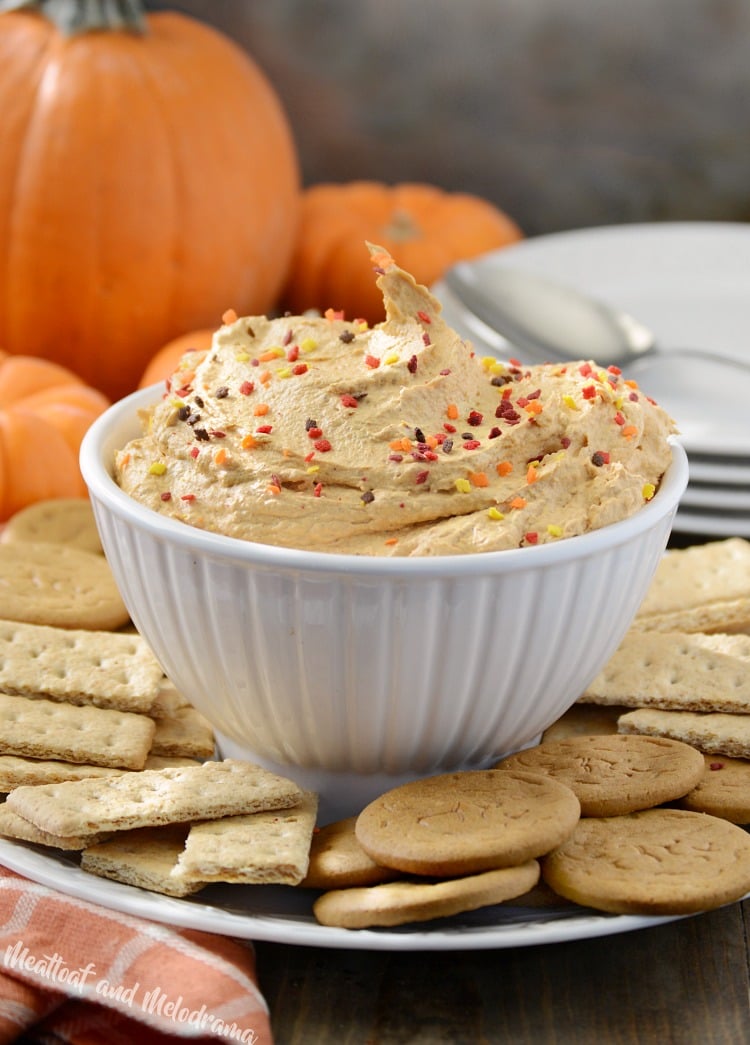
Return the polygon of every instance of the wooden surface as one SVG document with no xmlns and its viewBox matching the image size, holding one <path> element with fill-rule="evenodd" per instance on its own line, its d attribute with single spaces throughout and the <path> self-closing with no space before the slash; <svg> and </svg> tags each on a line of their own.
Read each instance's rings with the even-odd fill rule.
<svg viewBox="0 0 750 1045">
<path fill-rule="evenodd" d="M 276 1045 L 502 1045 L 698 1045 L 731 1045 L 750 1042 L 750 1011 L 747 924 L 750 908 L 746 902 L 683 920 L 618 935 L 533 947 L 469 952 L 401 953 L 332 950 L 261 943 L 256 944 L 260 981 L 271 1010 Z"/>
</svg>

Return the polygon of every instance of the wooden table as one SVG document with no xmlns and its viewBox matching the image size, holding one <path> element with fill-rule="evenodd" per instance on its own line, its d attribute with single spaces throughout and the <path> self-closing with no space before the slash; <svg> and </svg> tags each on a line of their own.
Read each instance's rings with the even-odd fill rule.
<svg viewBox="0 0 750 1045">
<path fill-rule="evenodd" d="M 264 943 L 256 944 L 260 982 L 269 1003 L 276 1045 L 517 1045 L 730 1045 L 750 1042 L 748 926 L 750 900 L 697 916 L 618 935 L 538 946 L 483 951 L 390 953 L 298 947 Z"/>
</svg>

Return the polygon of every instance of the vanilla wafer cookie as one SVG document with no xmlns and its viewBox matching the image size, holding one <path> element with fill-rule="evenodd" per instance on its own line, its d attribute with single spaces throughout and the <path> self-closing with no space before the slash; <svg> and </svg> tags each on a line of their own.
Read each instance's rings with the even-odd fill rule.
<svg viewBox="0 0 750 1045">
<path fill-rule="evenodd" d="M 519 865 L 436 882 L 399 881 L 367 887 L 338 889 L 324 893 L 312 904 L 316 920 L 325 925 L 356 929 L 378 926 L 392 926 L 446 917 L 507 901 L 528 892 L 539 879 L 539 864 L 535 859 Z"/>
<path fill-rule="evenodd" d="M 92 507 L 88 498 L 56 498 L 33 503 L 14 513 L 5 523 L 0 534 L 0 542 L 5 543 L 22 541 L 50 543 L 72 547 L 99 554 L 103 551 Z"/>
<path fill-rule="evenodd" d="M 0 603 L 3 617 L 11 620 L 69 628 L 112 630 L 127 624 L 129 616 L 105 556 L 77 548 L 47 542 L 16 542 L 0 544 Z"/>
<path fill-rule="evenodd" d="M 671 710 L 713 711 L 750 713 L 750 636 L 738 635 L 641 632 L 631 630 L 600 673 L 578 699 L 583 703 L 620 705 L 630 707 L 650 707 Z"/>
<path fill-rule="evenodd" d="M 56 784 L 17 788 L 8 795 L 6 802 L 9 807 L 42 829 L 65 836 L 202 820 L 289 807 L 301 800 L 302 792 L 292 781 L 269 772 L 253 764 L 229 759 L 222 762 L 207 762 L 194 766 L 114 775 L 98 780 L 68 781 Z"/>
<path fill-rule="evenodd" d="M 66 761 L 118 768 L 142 770 L 150 748 L 155 728 L 153 720 L 143 715 L 4 694 L 0 694 L 0 754 L 10 754 L 35 758 Z M 109 777 L 77 782 L 102 785 Z"/>
<path fill-rule="evenodd" d="M 305 887 L 327 890 L 357 886 L 368 886 L 394 880 L 402 876 L 401 872 L 377 864 L 364 850 L 357 839 L 355 830 L 356 816 L 322 826 L 312 837 L 307 874 L 300 884 Z"/>
<path fill-rule="evenodd" d="M 416 780 L 392 789 L 370 803 L 358 816 L 355 829 L 358 842 L 376 863 L 410 873 L 447 877 L 520 864 L 552 849 L 571 832 L 580 814 L 580 803 L 570 788 L 542 774 L 496 770 L 478 770 L 450 773 Z"/>
<path fill-rule="evenodd" d="M 740 758 L 750 758 L 750 715 L 715 712 L 664 711 L 650 708 L 629 710 L 618 718 L 618 732 L 625 734 L 638 734 L 654 737 L 667 737 L 683 741 L 705 753 L 720 754 Z"/>
<path fill-rule="evenodd" d="M 179 897 L 190 895 L 203 888 L 203 883 L 173 876 L 172 872 L 183 849 L 189 826 L 184 824 L 150 828 L 140 828 L 118 833 L 107 841 L 88 844 L 81 854 L 81 868 L 92 874 L 158 893 Z"/>
<path fill-rule="evenodd" d="M 741 825 L 750 824 L 750 759 L 737 759 L 720 755 L 705 755 L 705 773 L 696 787 L 676 803 L 681 808 L 694 811 L 707 813 Z"/>
<path fill-rule="evenodd" d="M 508 757 L 497 765 L 500 770 L 543 773 L 566 785 L 578 796 L 582 816 L 614 816 L 659 805 L 682 796 L 694 787 L 703 776 L 704 766 L 702 754 L 687 744 L 664 737 L 612 735 L 577 736 L 543 742 L 538 746 L 525 749 Z"/>
<path fill-rule="evenodd" d="M 651 585 L 636 617 L 636 626 L 662 631 L 750 631 L 750 541 L 737 537 L 668 551 L 660 562 Z"/>
<path fill-rule="evenodd" d="M 0 691 L 12 694 L 46 698 L 84 705 L 89 704 L 116 710 L 149 713 L 162 685 L 163 672 L 148 644 L 140 635 L 61 628 L 0 619 Z"/>
<path fill-rule="evenodd" d="M 307 871 L 311 841 L 317 810 L 317 795 L 306 791 L 298 803 L 289 808 L 229 817 L 197 823 L 192 826 L 172 874 L 183 881 L 298 885 Z"/>
<path fill-rule="evenodd" d="M 578 904 L 617 914 L 681 915 L 711 909 L 739 899 L 750 890 L 750 836 L 740 827 L 720 818 L 687 810 L 662 808 L 642 811 L 616 817 L 582 818 L 567 841 L 542 859 L 542 876 L 554 891 Z"/>
</svg>

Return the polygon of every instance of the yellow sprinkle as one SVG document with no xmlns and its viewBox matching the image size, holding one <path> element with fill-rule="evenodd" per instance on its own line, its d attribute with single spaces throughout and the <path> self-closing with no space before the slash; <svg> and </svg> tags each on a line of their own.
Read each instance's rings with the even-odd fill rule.
<svg viewBox="0 0 750 1045">
<path fill-rule="evenodd" d="M 471 490 L 471 484 L 468 479 L 460 478 L 455 480 L 455 487 L 458 492 L 465 493 L 469 493 Z"/>
<path fill-rule="evenodd" d="M 251 357 L 247 352 L 243 351 L 239 352 L 235 355 L 235 360 L 241 363 L 249 361 Z"/>
<path fill-rule="evenodd" d="M 565 405 L 571 409 L 579 410 L 578 405 L 575 400 L 571 395 L 567 394 L 562 397 L 562 398 Z"/>
<path fill-rule="evenodd" d="M 642 493 L 644 500 L 648 501 L 653 498 L 656 491 L 656 486 L 652 483 L 646 483 L 642 488 Z"/>
<path fill-rule="evenodd" d="M 302 340 L 299 346 L 301 351 L 305 353 L 312 351 L 317 347 L 317 341 L 314 339 L 309 337 Z"/>
<path fill-rule="evenodd" d="M 149 474 L 156 476 L 160 476 L 166 473 L 167 467 L 165 463 L 160 461 L 154 461 L 150 466 L 148 470 Z"/>
<path fill-rule="evenodd" d="M 357 323 L 357 328 L 359 332 L 364 332 L 368 330 L 368 322 L 363 319 Z"/>
<path fill-rule="evenodd" d="M 285 350 L 280 346 L 272 346 L 266 350 L 258 357 L 261 362 L 267 362 L 275 358 L 280 358 L 285 356 Z"/>
<path fill-rule="evenodd" d="M 618 411 L 622 406 L 623 404 L 623 398 L 624 397 L 620 396 L 614 400 L 613 404 Z"/>
<path fill-rule="evenodd" d="M 318 472 L 319 470 L 319 466 L 315 465 L 311 465 L 313 466 L 309 466 L 306 470 L 307 474 L 314 474 Z"/>
<path fill-rule="evenodd" d="M 284 379 L 292 376 L 292 369 L 287 366 L 277 369 L 277 377 Z"/>
<path fill-rule="evenodd" d="M 387 365 L 392 365 L 400 361 L 400 357 L 398 353 L 394 352 L 390 352 L 384 357 L 383 362 Z"/>
<path fill-rule="evenodd" d="M 481 363 L 484 369 L 490 371 L 494 365 L 497 361 L 495 357 L 491 356 L 485 356 L 481 358 Z"/>
<path fill-rule="evenodd" d="M 505 517 L 503 513 L 499 511 L 496 507 L 490 507 L 487 512 L 487 514 L 491 519 L 496 520 L 503 520 Z"/>
<path fill-rule="evenodd" d="M 547 526 L 547 531 L 549 535 L 553 537 L 558 538 L 562 536 L 562 529 L 559 525 L 551 524 Z"/>
</svg>

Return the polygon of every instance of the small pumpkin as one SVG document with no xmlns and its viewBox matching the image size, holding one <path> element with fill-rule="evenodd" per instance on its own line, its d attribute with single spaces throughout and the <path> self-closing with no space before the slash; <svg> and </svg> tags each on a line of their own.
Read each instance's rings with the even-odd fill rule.
<svg viewBox="0 0 750 1045">
<path fill-rule="evenodd" d="M 449 192 L 427 183 L 401 183 L 390 186 L 376 181 L 355 181 L 346 183 L 322 183 L 308 187 L 302 194 L 300 226 L 283 299 L 286 308 L 298 314 L 308 309 L 341 309 L 349 319 L 362 318 L 374 323 L 384 319 L 382 297 L 374 282 L 365 241 L 374 242 L 386 249 L 401 267 L 412 273 L 419 282 L 429 286 L 438 280 L 450 265 L 524 238 L 519 226 L 497 206 L 473 194 Z"/>
<path fill-rule="evenodd" d="M 296 232 L 299 195 L 298 159 L 288 120 L 276 92 L 252 59 L 226 36 L 192 18 L 173 12 L 143 13 L 139 0 L 2 0 L 0 18 L 0 342 L 7 351 L 52 359 L 66 366 L 114 399 L 134 389 L 147 361 L 161 345 L 181 333 L 218 323 L 227 306 L 246 313 L 265 313 L 275 305 L 286 274 Z"/>
<path fill-rule="evenodd" d="M 54 498 L 86 496 L 87 492 L 78 464 L 80 443 L 87 429 L 109 404 L 108 399 L 69 370 L 51 361 L 20 355 L 13 355 L 0 351 L 0 521 L 4 521 L 17 511 L 36 501 Z"/>
<path fill-rule="evenodd" d="M 194 352 L 203 353 L 210 347 L 214 331 L 210 329 L 201 329 L 178 337 L 170 341 L 159 349 L 145 367 L 138 384 L 138 388 L 144 388 L 159 382 L 167 381 L 173 374 L 185 354 Z"/>
</svg>

